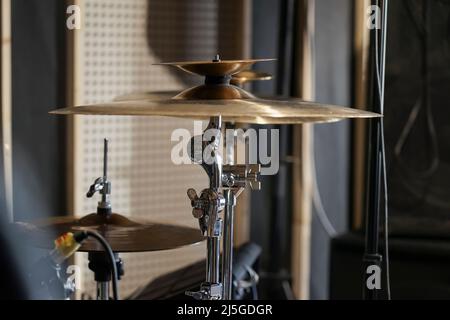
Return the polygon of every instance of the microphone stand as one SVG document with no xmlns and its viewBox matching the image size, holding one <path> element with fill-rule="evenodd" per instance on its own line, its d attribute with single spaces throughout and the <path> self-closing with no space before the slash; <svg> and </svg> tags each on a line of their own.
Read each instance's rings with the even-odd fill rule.
<svg viewBox="0 0 450 320">
<path fill-rule="evenodd" d="M 366 300 L 378 300 L 379 289 L 375 288 L 371 289 L 366 283 L 372 275 L 367 269 L 371 266 L 378 266 L 381 270 L 382 262 L 382 256 L 379 251 L 380 202 L 382 170 L 383 162 L 381 149 L 383 141 L 382 140 L 382 118 L 371 120 L 369 132 L 370 137 L 368 168 L 369 172 L 368 191 L 368 200 L 366 222 L 366 231 L 365 250 L 363 258 L 364 275 L 363 280 L 363 298 Z M 378 5 L 382 4 L 382 16 L 381 37 L 376 29 L 371 32 L 371 48 L 375 48 L 372 52 L 371 66 L 372 80 L 372 95 L 371 99 L 373 111 L 382 114 L 384 113 L 385 62 L 386 52 L 388 0 L 377 0 L 374 2 Z"/>
</svg>

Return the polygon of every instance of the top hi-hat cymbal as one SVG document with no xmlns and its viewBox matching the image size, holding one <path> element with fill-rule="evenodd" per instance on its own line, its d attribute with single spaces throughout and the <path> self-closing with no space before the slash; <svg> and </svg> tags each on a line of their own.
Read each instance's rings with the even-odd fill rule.
<svg viewBox="0 0 450 320">
<path fill-rule="evenodd" d="M 114 252 L 147 252 L 173 249 L 198 243 L 205 240 L 198 229 L 164 224 L 151 223 L 147 221 L 135 219 L 131 220 L 123 216 L 116 214 L 106 216 L 95 214 L 91 214 L 80 219 L 73 217 L 57 217 L 29 223 L 18 222 L 13 225 L 14 227 L 21 236 L 37 247 L 50 249 L 53 248 L 53 241 L 56 237 L 67 232 L 75 232 L 85 230 L 91 230 L 100 233 L 108 242 Z M 83 243 L 79 251 L 86 252 L 99 251 L 103 251 L 103 247 L 93 239 L 87 239 Z"/>
<path fill-rule="evenodd" d="M 369 118 L 380 117 L 380 115 L 365 111 L 337 106 L 304 101 L 299 99 L 261 99 L 238 87 L 230 84 L 231 75 L 239 72 L 253 63 L 267 60 L 245 60 L 221 61 L 217 56 L 215 61 L 210 61 L 169 63 L 164 65 L 176 66 L 185 71 L 205 75 L 206 79 L 204 85 L 188 89 L 171 98 L 160 99 L 153 97 L 141 100 L 119 101 L 102 104 L 89 105 L 60 109 L 51 112 L 52 114 L 73 115 L 103 115 L 156 116 L 179 117 L 201 120 L 219 116 L 225 121 L 240 123 L 269 124 L 290 124 L 313 123 L 333 122 L 348 118 Z"/>
<path fill-rule="evenodd" d="M 209 61 L 199 61 L 177 62 L 158 63 L 154 65 L 160 65 L 171 66 L 176 67 L 186 72 L 202 76 L 223 77 L 227 76 L 231 76 L 243 71 L 248 68 L 252 65 L 256 63 L 261 62 L 273 61 L 276 59 L 259 59 L 237 60 L 220 60 L 220 57 L 216 56 L 215 60 Z"/>
</svg>

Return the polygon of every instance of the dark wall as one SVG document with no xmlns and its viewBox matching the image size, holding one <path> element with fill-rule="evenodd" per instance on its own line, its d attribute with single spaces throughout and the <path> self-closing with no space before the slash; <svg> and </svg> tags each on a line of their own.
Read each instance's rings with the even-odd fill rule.
<svg viewBox="0 0 450 320">
<path fill-rule="evenodd" d="M 14 215 L 16 219 L 33 218 L 50 215 L 63 215 L 65 207 L 65 168 L 64 124 L 63 119 L 48 115 L 48 111 L 64 104 L 65 87 L 64 80 L 64 68 L 65 46 L 64 36 L 66 28 L 65 21 L 65 2 L 60 0 L 13 0 L 12 5 L 12 59 L 13 119 Z"/>
<path fill-rule="evenodd" d="M 390 272 L 392 299 L 397 300 L 430 300 L 443 299 L 448 300 L 450 296 L 450 248 L 447 241 L 437 239 L 403 238 L 392 238 L 389 242 L 390 248 Z M 332 240 L 332 259 L 330 298 L 334 300 L 360 300 L 362 296 L 362 266 L 361 259 L 364 249 L 364 237 L 359 234 L 349 233 Z M 380 299 L 386 299 L 386 290 L 380 293 Z M 382 282 L 382 289 L 386 289 L 386 282 L 385 277 Z"/>
<path fill-rule="evenodd" d="M 265 273 L 261 286 L 271 298 L 286 298 L 286 292 L 282 292 L 283 288 L 276 290 L 282 280 L 289 279 L 289 274 L 283 273 L 290 271 L 290 252 L 289 243 L 290 239 L 289 206 L 291 199 L 291 169 L 289 164 L 281 161 L 279 174 L 275 177 L 263 177 L 262 191 L 252 193 L 252 240 L 263 246 L 262 269 Z M 316 101 L 337 104 L 349 106 L 351 90 L 352 20 L 352 0 L 316 0 L 316 34 L 315 38 L 316 52 Z M 253 86 L 254 92 L 260 95 L 286 94 L 290 85 L 290 68 L 292 56 L 293 13 L 288 11 L 296 1 L 259 0 L 253 2 L 253 57 L 278 57 L 277 64 L 260 64 L 255 68 L 275 75 L 275 80 L 257 83 Z M 318 178 L 318 183 L 326 212 L 338 232 L 345 232 L 348 225 L 349 170 L 349 121 L 337 124 L 319 125 L 314 128 Z M 326 299 L 329 295 L 329 270 L 330 238 L 314 214 L 312 225 L 311 252 L 311 299 Z M 290 144 L 289 139 L 284 141 L 283 136 L 290 133 L 288 127 L 282 126 L 280 133 L 281 142 Z M 289 146 L 282 152 L 285 156 L 290 154 Z M 288 202 L 288 206 L 283 205 L 283 201 Z M 281 13 L 288 8 L 286 14 Z M 278 230 L 278 235 L 272 233 Z"/>
<path fill-rule="evenodd" d="M 448 195 L 450 194 L 450 133 L 449 110 L 450 93 L 448 89 L 450 85 L 450 1 L 399 0 L 390 2 L 387 53 L 386 80 L 386 104 L 385 123 L 391 223 L 391 230 L 394 234 L 401 235 L 437 237 L 448 237 L 450 233 L 450 203 Z"/>
<path fill-rule="evenodd" d="M 272 176 L 261 176 L 262 190 L 251 193 L 251 240 L 260 245 L 263 249 L 261 257 L 261 263 L 260 270 L 262 273 L 259 289 L 261 298 L 283 298 L 283 294 L 280 290 L 281 286 L 279 285 L 278 274 L 280 267 L 274 258 L 273 235 L 274 231 L 273 224 L 273 220 L 278 216 L 275 209 L 276 177 Z M 252 56 L 260 58 L 278 58 L 280 7 L 282 1 L 266 0 L 259 0 L 253 2 L 253 9 L 252 20 L 253 18 Z M 257 82 L 252 85 L 253 92 L 262 95 L 274 95 L 276 91 L 276 80 Z M 274 62 L 268 63 L 259 63 L 254 68 L 277 76 L 277 69 L 278 63 Z"/>
</svg>

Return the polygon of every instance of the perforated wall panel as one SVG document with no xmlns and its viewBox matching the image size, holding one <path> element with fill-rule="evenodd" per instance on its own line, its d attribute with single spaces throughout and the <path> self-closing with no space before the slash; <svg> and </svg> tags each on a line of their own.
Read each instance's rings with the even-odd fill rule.
<svg viewBox="0 0 450 320">
<path fill-rule="evenodd" d="M 169 60 L 208 59 L 214 56 L 217 50 L 217 0 L 184 1 L 108 0 L 86 0 L 83 4 L 83 26 L 77 52 L 82 55 L 82 86 L 81 100 L 85 103 L 109 101 L 121 94 L 139 91 L 180 89 L 200 80 L 185 76 L 177 71 L 158 66 L 152 66 L 152 63 Z M 190 204 L 186 196 L 186 190 L 190 187 L 201 189 L 207 186 L 207 179 L 201 168 L 194 166 L 174 166 L 169 158 L 173 144 L 170 139 L 172 131 L 177 128 L 193 129 L 192 121 L 166 118 L 104 117 L 79 117 L 74 131 L 80 142 L 77 152 L 78 161 L 75 173 L 75 209 L 78 215 L 95 212 L 98 199 L 85 199 L 86 191 L 95 178 L 102 174 L 102 138 L 110 139 L 109 173 L 113 186 L 112 200 L 114 211 L 128 216 L 144 218 L 159 222 L 163 221 L 197 227 L 197 221 L 191 217 Z M 201 259 L 205 254 L 205 245 L 201 245 L 158 253 L 122 254 L 125 264 L 125 277 L 120 281 L 121 293 L 125 296 L 157 276 Z M 83 266 L 83 290 L 95 297 L 93 275 L 87 267 L 87 254 L 77 254 L 76 262 Z"/>
</svg>

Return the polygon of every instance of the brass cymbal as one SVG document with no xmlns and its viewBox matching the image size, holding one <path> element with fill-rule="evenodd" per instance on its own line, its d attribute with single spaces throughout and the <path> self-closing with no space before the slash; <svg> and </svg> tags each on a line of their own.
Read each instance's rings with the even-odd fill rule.
<svg viewBox="0 0 450 320">
<path fill-rule="evenodd" d="M 242 123 L 265 124 L 287 124 L 316 123 L 333 122 L 348 118 L 371 118 L 380 117 L 379 114 L 361 110 L 332 105 L 309 102 L 298 99 L 263 99 L 259 98 L 233 99 L 192 100 L 176 97 L 171 99 L 150 99 L 115 102 L 58 109 L 51 112 L 52 114 L 69 115 L 111 115 L 134 116 L 155 116 L 178 117 L 202 120 L 221 115 L 224 121 Z"/>
<path fill-rule="evenodd" d="M 212 76 L 216 77 L 225 76 L 231 76 L 240 72 L 248 68 L 252 65 L 256 63 L 261 62 L 273 61 L 276 59 L 259 59 L 237 60 L 219 60 L 215 61 L 199 61 L 177 62 L 158 63 L 154 65 L 171 66 L 181 69 L 186 72 L 202 76 Z"/>
<path fill-rule="evenodd" d="M 182 70 L 206 77 L 205 84 L 188 89 L 174 96 L 170 93 L 159 94 L 154 92 L 148 96 L 139 94 L 129 100 L 107 103 L 66 108 L 55 110 L 49 113 L 65 115 L 105 115 L 128 116 L 153 116 L 176 117 L 204 120 L 221 115 L 223 120 L 228 122 L 262 124 L 295 124 L 333 122 L 348 118 L 369 118 L 380 117 L 380 115 L 365 111 L 337 106 L 304 101 L 299 99 L 261 99 L 242 89 L 229 83 L 231 76 L 242 71 L 254 63 L 273 60 L 271 59 L 221 61 L 218 55 L 214 61 L 199 61 L 164 63 L 160 64 L 178 67 Z"/>
<path fill-rule="evenodd" d="M 118 214 L 113 214 L 107 217 L 96 214 L 90 214 L 80 219 L 73 217 L 59 217 L 42 220 L 29 223 L 15 223 L 14 227 L 26 240 L 30 240 L 34 246 L 44 248 L 51 249 L 54 245 L 52 240 L 58 236 L 67 232 L 75 232 L 85 230 L 92 230 L 101 234 L 108 242 L 111 246 L 114 252 L 145 252 L 167 250 L 181 247 L 198 243 L 204 240 L 204 238 L 199 230 L 191 228 L 171 225 L 152 223 L 147 221 L 135 219 L 131 220 Z M 80 249 L 81 252 L 103 251 L 102 246 L 92 239 L 86 239 Z"/>
</svg>

